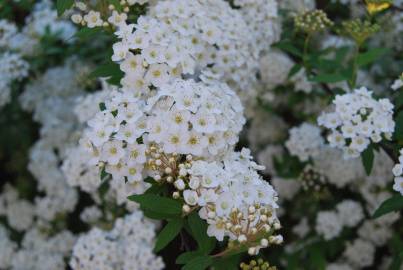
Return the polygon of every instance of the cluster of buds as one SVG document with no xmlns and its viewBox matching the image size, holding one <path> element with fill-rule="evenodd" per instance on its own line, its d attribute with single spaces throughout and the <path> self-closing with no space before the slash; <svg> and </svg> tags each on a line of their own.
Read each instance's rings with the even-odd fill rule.
<svg viewBox="0 0 403 270">
<path fill-rule="evenodd" d="M 262 259 L 258 259 L 256 262 L 256 260 L 252 260 L 247 264 L 242 262 L 239 267 L 243 270 L 276 270 L 278 269 L 274 266 L 270 266 L 270 264 Z"/>
<path fill-rule="evenodd" d="M 340 33 L 345 35 L 351 38 L 359 45 L 363 44 L 367 39 L 380 30 L 380 26 L 376 23 L 372 24 L 371 22 L 367 20 L 363 21 L 359 19 L 354 19 L 356 20 L 347 21 L 342 23 L 342 28 L 340 31 Z"/>
<path fill-rule="evenodd" d="M 366 0 L 365 2 L 368 13 L 372 15 L 382 11 L 389 8 L 392 5 L 393 1 L 391 0 Z"/>
<path fill-rule="evenodd" d="M 255 206 L 250 206 L 246 214 L 235 207 L 231 212 L 229 217 L 216 217 L 214 210 L 209 211 L 207 222 L 209 223 L 213 222 L 218 226 L 222 226 L 231 236 L 231 238 L 236 240 L 230 240 L 228 246 L 229 249 L 236 249 L 244 247 L 248 247 L 248 253 L 252 256 L 258 254 L 261 248 L 265 248 L 272 244 L 281 244 L 284 238 L 280 235 L 274 235 L 275 231 L 279 230 L 281 226 L 277 218 L 273 218 L 272 210 L 256 204 Z M 214 208 L 212 204 L 208 206 Z"/>
<path fill-rule="evenodd" d="M 307 11 L 303 13 L 296 16 L 295 15 L 294 22 L 296 28 L 308 34 L 311 34 L 316 32 L 320 32 L 333 25 L 333 22 L 328 18 L 326 13 L 324 11 L 320 10 L 313 10 L 311 11 Z"/>
<path fill-rule="evenodd" d="M 310 165 L 307 165 L 304 169 L 299 176 L 299 181 L 301 182 L 302 188 L 306 191 L 310 191 L 319 192 L 323 189 L 325 181 L 325 178 L 323 174 L 319 171 Z"/>
<path fill-rule="evenodd" d="M 75 24 L 79 24 L 90 28 L 99 27 L 111 27 L 117 26 L 122 23 L 126 21 L 128 17 L 128 13 L 130 10 L 130 6 L 137 4 L 143 4 L 147 2 L 143 0 L 122 0 L 116 4 L 112 4 L 107 1 L 96 1 L 93 5 L 78 1 L 74 3 L 74 13 L 71 17 L 71 19 Z"/>
</svg>

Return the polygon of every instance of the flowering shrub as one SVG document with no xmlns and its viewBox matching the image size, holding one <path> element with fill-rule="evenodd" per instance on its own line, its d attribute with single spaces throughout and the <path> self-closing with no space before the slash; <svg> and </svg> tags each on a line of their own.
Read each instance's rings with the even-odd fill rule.
<svg viewBox="0 0 403 270">
<path fill-rule="evenodd" d="M 0 4 L 0 175 L 3 180 L 0 184 L 0 270 L 192 269 L 293 269 L 354 270 L 362 269 L 403 270 L 403 237 L 401 212 L 403 207 L 403 117 L 402 0 L 380 0 L 351 1 L 339 0 L 121 0 L 82 1 L 78 0 L 8 0 Z"/>
</svg>

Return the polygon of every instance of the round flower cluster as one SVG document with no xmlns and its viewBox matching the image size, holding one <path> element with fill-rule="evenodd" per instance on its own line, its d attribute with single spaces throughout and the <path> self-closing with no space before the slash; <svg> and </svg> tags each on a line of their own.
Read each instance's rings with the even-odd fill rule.
<svg viewBox="0 0 403 270">
<path fill-rule="evenodd" d="M 120 23 L 116 34 L 121 41 L 114 44 L 112 60 L 120 63 L 121 70 L 126 74 L 121 82 L 123 86 L 141 94 L 147 94 L 154 87 L 159 87 L 173 78 L 183 75 L 196 77 L 206 81 L 221 79 L 225 81 L 236 90 L 248 90 L 246 94 L 250 96 L 251 84 L 254 80 L 254 76 L 250 76 L 257 70 L 257 61 L 252 52 L 253 43 L 251 38 L 249 29 L 239 12 L 231 8 L 225 1 L 217 0 L 198 1 L 194 0 L 170 0 L 160 2 L 150 7 L 149 15 L 140 17 L 135 24 L 126 24 L 125 20 Z"/>
<path fill-rule="evenodd" d="M 383 138 L 390 139 L 395 126 L 393 119 L 393 104 L 387 99 L 375 100 L 372 96 L 372 92 L 363 87 L 354 90 L 354 92 L 341 95 L 337 95 L 333 103 L 335 106 L 335 111 L 330 113 L 323 113 L 318 119 L 318 124 L 332 130 L 328 137 L 328 141 L 332 147 L 343 149 L 345 158 L 351 158 L 358 157 L 368 146 L 371 142 L 376 143 L 380 142 Z"/>
<path fill-rule="evenodd" d="M 394 166 L 392 170 L 394 177 L 395 175 L 393 189 L 398 192 L 400 192 L 403 196 L 403 149 L 400 150 L 399 163 Z"/>
<path fill-rule="evenodd" d="M 314 157 L 318 155 L 321 148 L 324 142 L 321 135 L 321 131 L 318 127 L 308 123 L 304 123 L 299 126 L 291 128 L 289 131 L 290 135 L 289 139 L 287 140 L 285 144 L 289 152 L 293 155 L 298 157 L 302 161 L 307 161 L 310 157 Z"/>
<path fill-rule="evenodd" d="M 235 6 L 240 7 L 239 11 L 241 13 L 250 29 L 253 30 L 252 33 L 256 48 L 255 48 L 254 52 L 257 56 L 268 49 L 270 45 L 279 40 L 281 32 L 281 28 L 280 19 L 278 13 L 278 5 L 277 0 L 236 0 L 232 2 Z"/>
<path fill-rule="evenodd" d="M 357 226 L 364 217 L 364 213 L 362 208 L 360 204 L 354 201 L 350 200 L 344 200 L 336 206 L 336 211 L 325 211 L 319 212 L 317 217 L 315 230 L 316 229 L 317 233 L 323 236 L 325 240 L 329 240 L 335 238 L 342 232 L 343 226 L 351 228 Z"/>
<path fill-rule="evenodd" d="M 245 121 L 242 115 L 242 105 L 234 93 L 224 84 L 208 85 L 191 81 L 176 80 L 166 85 L 154 96 L 144 101 L 135 98 L 130 92 L 118 91 L 112 92 L 110 98 L 104 103 L 105 109 L 97 113 L 94 119 L 88 122 L 90 129 L 85 132 L 86 139 L 82 141 L 92 155 L 92 163 L 104 167 L 108 173 L 112 174 L 113 178 L 120 179 L 126 178 L 130 182 L 140 182 L 143 177 L 143 168 L 150 165 L 152 161 L 146 162 L 157 145 L 160 152 L 175 156 L 191 154 L 197 157 L 209 158 L 219 156 L 232 149 L 238 139 L 238 135 Z M 158 156 L 155 166 L 165 165 L 163 158 Z"/>
<path fill-rule="evenodd" d="M 154 224 L 146 220 L 143 216 L 141 212 L 135 212 L 123 218 L 117 219 L 113 228 L 111 231 L 104 231 L 97 228 L 92 229 L 90 232 L 79 237 L 73 248 L 72 257 L 70 261 L 70 267 L 74 270 L 98 270 L 101 268 L 107 270 L 140 269 L 159 270 L 164 268 L 164 264 L 161 258 L 154 255 L 152 251 L 154 245 L 155 229 Z"/>
<path fill-rule="evenodd" d="M 231 246 L 246 244 L 249 248 L 248 252 L 252 255 L 258 254 L 260 248 L 264 248 L 271 244 L 279 244 L 283 241 L 281 235 L 274 236 L 273 232 L 281 227 L 276 215 L 277 203 L 277 194 L 269 183 L 263 180 L 257 171 L 265 168 L 256 164 L 250 155 L 250 150 L 244 148 L 241 152 L 231 152 L 222 162 L 212 161 L 194 160 L 188 157 L 186 162 L 178 165 L 179 170 L 176 175 L 171 175 L 171 181 L 176 189 L 173 194 L 174 198 L 184 197 L 183 211 L 187 213 L 199 209 L 199 214 L 201 218 L 206 220 L 208 224 L 207 235 L 215 237 L 218 241 L 223 241 L 224 237 L 228 235 L 232 242 Z"/>
<path fill-rule="evenodd" d="M 11 97 L 11 82 L 15 80 L 20 80 L 28 75 L 29 64 L 24 60 L 22 58 L 20 54 L 16 53 L 5 52 L 4 54 L 0 55 L 0 107 L 4 106 L 4 105 L 10 101 Z M 0 31 L 2 30 L 0 27 Z"/>
</svg>

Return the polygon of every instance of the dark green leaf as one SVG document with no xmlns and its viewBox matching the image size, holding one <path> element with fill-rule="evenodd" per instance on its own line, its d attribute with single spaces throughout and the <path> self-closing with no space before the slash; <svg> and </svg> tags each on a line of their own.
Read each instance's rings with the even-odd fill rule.
<svg viewBox="0 0 403 270">
<path fill-rule="evenodd" d="M 73 6 L 74 2 L 74 0 L 57 0 L 56 7 L 58 15 L 59 16 L 63 15 L 65 11 L 69 9 Z"/>
<path fill-rule="evenodd" d="M 357 64 L 360 66 L 364 66 L 369 64 L 375 61 L 381 56 L 387 53 L 388 53 L 389 49 L 385 48 L 374 48 L 372 49 L 359 55 L 357 59 Z"/>
<path fill-rule="evenodd" d="M 398 109 L 403 106 L 403 91 L 399 91 L 399 93 L 396 99 L 395 106 L 396 109 Z"/>
<path fill-rule="evenodd" d="M 100 27 L 89 28 L 87 27 L 83 27 L 79 31 L 78 30 L 74 36 L 80 39 L 89 38 L 97 34 L 102 32 L 102 28 Z"/>
<path fill-rule="evenodd" d="M 221 269 L 230 270 L 235 270 L 239 269 L 239 264 L 241 259 L 241 255 L 239 254 L 237 254 L 237 255 L 221 257 L 222 258 L 215 259 L 213 264 L 212 265 L 213 268 L 219 270 Z"/>
<path fill-rule="evenodd" d="M 395 124 L 396 123 L 394 135 L 395 139 L 399 140 L 403 140 L 403 111 L 397 115 L 397 116 L 395 120 Z"/>
<path fill-rule="evenodd" d="M 370 145 L 369 145 L 366 150 L 362 153 L 361 158 L 362 156 L 362 162 L 364 167 L 367 174 L 368 175 L 370 175 L 373 165 L 374 158 L 374 154 L 373 147 Z"/>
<path fill-rule="evenodd" d="M 90 75 L 92 77 L 108 77 L 117 76 L 123 73 L 122 72 L 120 69 L 119 65 L 115 63 L 109 63 L 107 64 L 101 65 L 96 68 Z"/>
<path fill-rule="evenodd" d="M 140 204 L 143 209 L 146 209 L 159 214 L 165 214 L 169 216 L 176 215 L 182 215 L 182 205 L 180 202 L 173 199 L 163 197 L 153 194 L 144 194 L 142 195 L 133 195 L 128 197 L 129 200 L 134 201 Z"/>
<path fill-rule="evenodd" d="M 330 83 L 334 83 L 346 80 L 347 79 L 346 76 L 343 75 L 339 73 L 334 73 L 332 74 L 318 74 L 318 75 L 311 78 L 310 81 L 317 82 Z"/>
<path fill-rule="evenodd" d="M 290 78 L 296 74 L 302 67 L 300 64 L 295 64 L 291 69 L 289 73 L 288 74 L 288 78 Z"/>
<path fill-rule="evenodd" d="M 373 216 L 373 218 L 377 218 L 386 214 L 391 213 L 389 212 L 399 211 L 403 209 L 403 196 L 399 195 L 395 195 L 395 196 L 388 199 L 382 203 L 380 207 L 376 210 Z"/>
<path fill-rule="evenodd" d="M 154 249 L 155 253 L 161 250 L 169 244 L 179 233 L 182 228 L 183 224 L 183 219 L 179 218 L 178 219 L 174 219 L 170 220 L 167 224 L 160 232 L 157 237 L 156 244 Z"/>
<path fill-rule="evenodd" d="M 295 56 L 301 57 L 303 56 L 302 52 L 291 43 L 292 42 L 286 41 L 282 41 L 273 45 L 273 47 L 278 48 Z"/>
<path fill-rule="evenodd" d="M 191 233 L 195 240 L 197 241 L 199 250 L 200 250 L 205 254 L 207 254 L 213 250 L 215 246 L 215 238 L 209 237 L 208 238 L 207 231 L 207 225 L 205 221 L 200 218 L 197 212 L 193 212 L 188 218 L 188 222 L 190 227 Z"/>
<path fill-rule="evenodd" d="M 191 251 L 183 253 L 176 259 L 176 264 L 185 264 L 192 260 L 193 259 L 202 255 L 203 255 L 201 251 Z"/>
<path fill-rule="evenodd" d="M 213 261 L 212 257 L 208 256 L 199 256 L 201 257 L 197 257 L 191 260 L 183 267 L 182 266 L 182 270 L 204 270 L 208 267 L 213 263 Z"/>
</svg>

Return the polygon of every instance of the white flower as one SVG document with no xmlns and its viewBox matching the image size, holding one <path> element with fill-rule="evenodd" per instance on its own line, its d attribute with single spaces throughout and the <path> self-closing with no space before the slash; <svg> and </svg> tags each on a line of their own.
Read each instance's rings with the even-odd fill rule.
<svg viewBox="0 0 403 270">
<path fill-rule="evenodd" d="M 330 240 L 336 237 L 341 233 L 342 229 L 342 224 L 336 212 L 328 211 L 322 211 L 318 213 L 316 220 L 316 224 L 315 229 L 318 234 L 322 235 L 325 240 Z"/>
<path fill-rule="evenodd" d="M 103 22 L 103 21 L 100 16 L 100 13 L 96 11 L 91 10 L 84 16 L 84 20 L 89 28 L 93 28 L 98 26 L 102 26 Z"/>
</svg>

